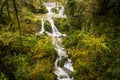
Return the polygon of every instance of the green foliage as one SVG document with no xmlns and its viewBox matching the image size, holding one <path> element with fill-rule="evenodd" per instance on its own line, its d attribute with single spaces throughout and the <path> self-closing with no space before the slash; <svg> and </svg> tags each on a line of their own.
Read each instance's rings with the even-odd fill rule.
<svg viewBox="0 0 120 80">
<path fill-rule="evenodd" d="M 21 80 L 22 79 L 26 76 L 27 73 L 26 72 L 28 68 L 28 60 L 27 56 L 23 54 L 18 54 L 20 55 L 9 56 L 11 55 L 6 56 L 3 58 L 1 59 L 3 59 L 5 64 L 8 66 L 10 66 L 13 71 L 13 72 L 17 79 Z"/>
<path fill-rule="evenodd" d="M 76 0 L 68 0 L 68 2 L 66 6 L 67 10 L 66 8 L 66 14 L 72 17 L 74 16 L 74 13 L 76 4 Z"/>
<path fill-rule="evenodd" d="M 0 80 L 8 80 L 8 78 L 2 73 L 0 73 Z"/>
<path fill-rule="evenodd" d="M 48 79 L 54 80 L 54 76 L 52 72 L 53 68 L 52 69 L 53 65 L 52 63 L 54 63 L 50 61 L 52 60 L 48 57 L 49 58 L 43 58 L 39 60 L 37 60 L 36 64 L 32 65 L 29 70 L 29 72 L 28 79 L 32 79 L 37 80 L 41 79 L 50 80 Z"/>
<path fill-rule="evenodd" d="M 49 22 L 50 21 L 45 21 L 44 24 L 45 30 L 49 32 L 52 32 L 51 25 Z"/>
<path fill-rule="evenodd" d="M 48 38 L 43 36 L 43 39 L 41 39 L 40 41 L 38 41 L 38 43 L 33 47 L 32 52 L 34 56 L 33 58 L 41 58 L 46 56 L 51 55 L 49 58 L 51 57 L 52 60 L 54 60 L 55 59 L 55 54 L 56 53 L 51 42 L 50 42 L 50 38 Z M 52 57 L 53 55 L 54 57 Z M 41 37 L 42 38 L 42 37 Z"/>
<path fill-rule="evenodd" d="M 107 79 L 117 79 L 119 78 L 118 73 L 119 75 L 119 71 L 117 72 L 115 71 L 119 69 L 119 66 L 120 64 L 116 62 L 120 62 L 119 61 L 119 51 L 120 49 L 118 45 L 119 45 L 119 39 L 117 40 L 113 40 L 109 38 L 109 36 L 104 35 L 106 34 L 99 35 L 95 34 L 87 33 L 83 30 L 81 31 L 77 30 L 72 33 L 64 39 L 63 43 L 68 50 L 68 54 L 72 57 L 73 61 L 73 65 L 75 69 L 74 76 L 75 80 L 80 80 L 88 79 L 86 80 L 93 79 L 98 79 L 102 80 Z M 116 66 L 115 62 L 116 63 L 118 64 Z"/>
<path fill-rule="evenodd" d="M 14 38 L 18 37 L 19 34 L 16 32 L 17 33 L 5 32 L 3 33 L 1 33 L 0 37 L 0 41 L 3 46 L 8 45 L 15 40 L 14 39 Z M 16 35 L 15 36 L 15 34 L 16 34 Z"/>
<path fill-rule="evenodd" d="M 34 13 L 46 13 L 47 11 L 44 5 L 43 5 L 41 0 L 33 0 L 35 1 L 31 0 L 27 1 L 28 0 L 23 0 L 21 1 L 23 5 L 23 6 L 27 8 L 28 9 L 30 9 L 28 10 Z"/>
<path fill-rule="evenodd" d="M 60 12 L 55 8 L 50 9 L 53 10 L 51 11 L 57 14 Z"/>
<path fill-rule="evenodd" d="M 85 33 L 81 31 L 82 32 L 78 31 L 73 32 L 70 36 L 68 36 L 64 39 L 63 44 L 68 48 L 73 48 L 71 49 L 77 48 L 75 49 L 79 51 L 77 52 L 75 51 L 75 53 L 71 53 L 70 51 L 70 54 L 74 56 L 77 55 L 75 56 L 79 56 L 79 54 L 87 54 L 91 53 L 95 54 L 93 53 L 97 54 L 95 53 L 102 53 L 104 49 L 105 50 L 106 50 L 110 49 L 106 46 L 105 39 L 106 39 L 105 35 L 100 36 L 98 37 L 94 35 L 88 33 L 88 34 Z M 74 52 L 73 50 L 72 52 Z M 78 53 L 78 54 L 78 55 L 76 54 Z M 80 50 L 80 53 L 79 52 Z"/>
<path fill-rule="evenodd" d="M 52 44 L 50 40 L 50 38 L 46 37 L 43 35 L 38 38 L 41 40 L 37 41 L 35 37 L 31 36 L 22 36 L 22 44 L 23 42 L 22 49 L 20 46 L 18 41 L 19 41 L 17 36 L 20 36 L 15 33 L 16 34 L 14 34 L 10 32 L 9 31 L 9 35 L 8 32 L 7 32 L 3 34 L 2 33 L 0 39 L 2 43 L 0 44 L 1 48 L 5 48 L 0 52 L 1 54 L 0 53 L 1 57 L 3 54 L 3 52 L 5 56 L 0 59 L 5 62 L 3 63 L 10 68 L 16 77 L 16 79 L 20 80 L 24 78 L 25 79 L 35 79 L 35 80 L 43 78 L 43 79 L 47 80 L 51 79 L 54 80 L 54 76 L 51 72 L 53 69 L 54 64 L 53 64 L 56 57 L 56 52 L 52 46 Z M 15 36 L 13 38 L 13 35 L 17 35 Z M 6 49 L 5 46 L 8 46 Z M 5 49 L 5 53 L 4 51 Z M 6 38 L 8 39 L 5 39 Z M 5 55 L 6 54 L 8 55 Z"/>
<path fill-rule="evenodd" d="M 32 49 L 33 50 L 31 50 L 33 54 L 30 56 L 34 59 L 36 59 L 36 63 L 32 66 L 30 67 L 29 72 L 28 78 L 31 79 L 36 79 L 34 80 L 41 79 L 50 80 L 48 79 L 54 80 L 54 76 L 51 72 L 53 69 L 53 65 L 55 64 L 53 64 L 56 57 L 56 52 L 53 47 L 52 43 L 50 42 L 50 38 L 46 37 L 44 35 L 40 37 L 40 39 L 37 43 Z"/>
<path fill-rule="evenodd" d="M 60 31 L 61 32 L 65 33 L 63 32 L 67 33 L 69 30 L 70 32 L 70 20 L 68 19 L 60 18 L 56 18 L 58 19 L 54 19 L 55 23 L 55 24 Z"/>
</svg>

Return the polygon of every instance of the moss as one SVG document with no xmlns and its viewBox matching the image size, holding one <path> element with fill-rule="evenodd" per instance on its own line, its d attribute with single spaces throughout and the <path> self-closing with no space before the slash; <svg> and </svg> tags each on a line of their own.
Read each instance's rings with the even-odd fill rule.
<svg viewBox="0 0 120 80">
<path fill-rule="evenodd" d="M 55 8 L 50 9 L 53 10 L 51 11 L 57 14 L 60 12 Z"/>
</svg>

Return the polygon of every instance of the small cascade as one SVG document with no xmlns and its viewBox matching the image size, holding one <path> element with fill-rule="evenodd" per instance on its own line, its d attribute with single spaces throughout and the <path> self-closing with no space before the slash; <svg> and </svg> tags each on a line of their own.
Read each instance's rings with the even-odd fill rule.
<svg viewBox="0 0 120 80">
<path fill-rule="evenodd" d="M 57 5 L 54 3 L 44 3 L 44 4 L 46 7 L 48 11 L 48 14 L 52 14 L 52 13 L 51 9 L 55 7 Z"/>
<path fill-rule="evenodd" d="M 59 32 L 54 24 L 54 22 L 52 18 L 50 17 L 49 17 L 46 19 L 50 22 L 52 30 L 53 36 L 61 35 L 61 33 Z"/>
<path fill-rule="evenodd" d="M 65 48 L 63 48 L 61 44 L 62 40 L 65 36 L 68 36 L 65 34 L 60 33 L 56 26 L 54 24 L 54 20 L 51 18 L 54 16 L 48 16 L 54 13 L 50 10 L 53 8 L 55 8 L 55 3 L 44 3 L 45 7 L 46 5 L 47 11 L 48 9 L 47 17 L 41 20 L 42 22 L 42 24 L 41 31 L 36 34 L 36 35 L 45 33 L 50 36 L 52 37 L 52 42 L 55 47 L 56 52 L 57 50 L 58 56 L 55 62 L 55 70 L 53 72 L 57 77 L 58 80 L 73 80 L 72 73 L 74 70 L 72 64 L 72 60 L 69 58 L 68 57 L 67 50 L 66 52 Z M 50 25 L 51 25 L 52 33 L 49 32 L 45 30 L 44 25 L 45 20 L 49 21 Z M 61 10 L 60 8 L 58 16 L 61 18 L 65 18 L 66 16 L 64 14 L 64 6 L 61 6 Z M 62 67 L 60 65 L 62 60 L 66 58 L 67 59 Z"/>
<path fill-rule="evenodd" d="M 42 27 L 40 32 L 36 33 L 36 35 L 41 34 L 45 32 L 44 25 L 44 21 L 42 17 Z"/>
<path fill-rule="evenodd" d="M 48 11 L 48 14 L 52 14 L 51 8 L 53 7 L 46 7 Z"/>
<path fill-rule="evenodd" d="M 63 17 L 66 18 L 66 15 L 64 15 L 64 6 L 61 6 L 61 9 L 59 11 L 59 15 L 58 13 L 59 17 Z"/>
</svg>

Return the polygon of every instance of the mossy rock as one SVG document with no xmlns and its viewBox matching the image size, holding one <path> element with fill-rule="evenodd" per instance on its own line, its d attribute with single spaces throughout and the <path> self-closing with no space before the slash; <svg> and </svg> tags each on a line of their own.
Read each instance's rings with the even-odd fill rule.
<svg viewBox="0 0 120 80">
<path fill-rule="evenodd" d="M 50 9 L 53 10 L 51 11 L 57 14 L 60 12 L 55 8 Z"/>
</svg>

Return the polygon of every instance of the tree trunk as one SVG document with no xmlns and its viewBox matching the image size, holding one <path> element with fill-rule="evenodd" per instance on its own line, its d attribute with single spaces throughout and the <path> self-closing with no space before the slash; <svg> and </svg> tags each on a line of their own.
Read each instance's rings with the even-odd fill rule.
<svg viewBox="0 0 120 80">
<path fill-rule="evenodd" d="M 19 38 L 20 42 L 20 46 L 22 47 L 22 40 L 20 27 L 20 23 L 18 17 L 18 13 L 16 5 L 15 0 L 13 0 L 13 2 L 15 13 L 18 25 L 18 28 L 20 36 Z"/>
<path fill-rule="evenodd" d="M 1 8 L 0 9 L 0 16 L 2 16 L 3 11 L 2 11 L 4 6 L 5 6 L 7 0 L 5 0 L 2 4 Z"/>
<path fill-rule="evenodd" d="M 11 22 L 11 17 L 9 7 L 8 0 L 6 0 L 6 6 L 8 14 L 9 19 Z"/>
</svg>

